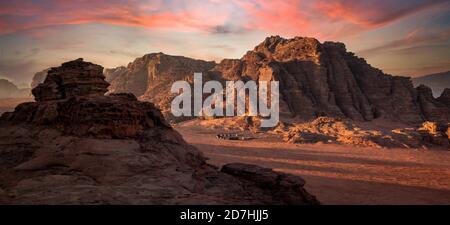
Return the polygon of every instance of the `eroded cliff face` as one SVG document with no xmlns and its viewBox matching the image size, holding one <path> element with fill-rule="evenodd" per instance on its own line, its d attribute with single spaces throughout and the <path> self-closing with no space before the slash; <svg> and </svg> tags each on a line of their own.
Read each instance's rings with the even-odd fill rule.
<svg viewBox="0 0 450 225">
<path fill-rule="evenodd" d="M 226 74 L 238 74 L 242 77 L 247 75 L 254 80 L 278 80 L 280 84 L 280 94 L 283 101 L 282 105 L 291 115 L 306 120 L 315 118 L 319 116 L 345 117 L 355 120 L 371 120 L 381 117 L 409 123 L 417 123 L 423 120 L 426 115 L 422 115 L 417 98 L 417 93 L 408 78 L 390 76 L 366 63 L 364 59 L 358 58 L 352 53 L 346 51 L 344 44 L 331 42 L 319 43 L 316 39 L 304 38 L 285 39 L 278 37 L 270 37 L 245 55 L 241 60 L 242 64 L 239 69 L 231 68 Z"/>
<path fill-rule="evenodd" d="M 32 90 L 37 102 L 22 103 L 12 112 L 7 112 L 0 117 L 0 204 L 320 204 L 317 200 L 304 189 L 305 182 L 302 178 L 277 172 L 252 165 L 234 164 L 226 165 L 221 171 L 207 163 L 201 152 L 184 141 L 181 135 L 166 123 L 159 109 L 149 102 L 139 102 L 133 94 L 126 93 L 106 95 L 108 83 L 104 79 L 101 66 L 77 59 L 50 70 L 44 82 Z"/>
<path fill-rule="evenodd" d="M 280 113 L 281 119 L 311 120 L 320 116 L 343 117 L 360 121 L 369 121 L 380 118 L 407 123 L 418 124 L 426 120 L 441 122 L 449 122 L 449 105 L 442 102 L 445 97 L 435 99 L 420 87 L 414 88 L 409 78 L 388 75 L 373 67 L 364 60 L 347 51 L 344 44 L 332 42 L 321 43 L 313 38 L 298 37 L 291 39 L 285 39 L 278 36 L 267 37 L 263 42 L 247 53 L 240 59 L 224 59 L 219 64 L 177 56 L 171 56 L 160 53 L 146 55 L 137 59 L 126 67 L 121 67 L 105 71 L 106 79 L 111 82 L 109 93 L 131 92 L 141 100 L 153 102 L 170 119 L 170 102 L 176 96 L 170 93 L 170 88 L 173 82 L 179 80 L 185 80 L 192 83 L 194 72 L 202 72 L 204 81 L 212 79 L 221 81 L 230 80 L 275 80 L 280 82 Z"/>
<path fill-rule="evenodd" d="M 110 69 L 105 71 L 106 80 L 110 81 L 111 85 L 109 89 L 110 93 L 118 93 L 123 92 L 132 93 L 137 96 L 142 100 L 153 102 L 169 117 L 170 103 L 174 96 L 170 92 L 172 83 L 179 80 L 184 80 L 192 82 L 194 72 L 201 72 L 207 76 L 207 71 L 214 67 L 215 63 L 200 60 L 196 60 L 180 56 L 171 56 L 160 53 L 149 54 L 137 59 L 126 67 L 119 67 L 114 69 Z"/>
</svg>

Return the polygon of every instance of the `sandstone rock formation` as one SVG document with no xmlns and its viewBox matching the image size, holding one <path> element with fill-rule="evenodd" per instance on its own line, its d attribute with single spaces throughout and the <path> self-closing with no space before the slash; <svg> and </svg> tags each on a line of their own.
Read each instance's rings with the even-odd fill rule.
<svg viewBox="0 0 450 225">
<path fill-rule="evenodd" d="M 221 172 L 216 168 L 207 164 L 202 154 L 194 147 L 187 144 L 180 135 L 167 124 L 159 111 L 152 103 L 140 102 L 131 94 L 115 94 L 104 96 L 107 84 L 103 79 L 101 66 L 96 65 L 79 60 L 64 63 L 61 67 L 51 69 L 45 81 L 33 90 L 37 101 L 19 105 L 14 112 L 3 114 L 0 119 L 0 204 L 316 204 L 320 203 L 303 189 L 304 181 L 300 178 L 249 165 L 226 165 Z M 250 172 L 252 178 L 247 177 Z"/>
<path fill-rule="evenodd" d="M 13 83 L 5 79 L 0 79 L 0 99 L 7 98 L 26 98 L 30 96 L 30 89 L 26 88 L 20 89 L 22 88 L 19 88 Z"/>
<path fill-rule="evenodd" d="M 78 59 L 74 61 L 63 63 L 61 67 L 53 68 L 48 71 L 48 74 L 44 82 L 40 84 L 31 91 L 35 97 L 36 101 L 56 100 L 70 98 L 70 97 L 79 96 L 102 95 L 106 92 L 109 85 L 104 79 L 103 71 L 103 67 L 90 63 L 84 62 L 83 59 Z"/>
<path fill-rule="evenodd" d="M 250 185 L 254 184 L 258 184 L 262 188 L 273 193 L 273 195 L 280 199 L 289 204 L 296 204 L 296 202 L 301 202 L 305 201 L 312 202 L 316 202 L 316 198 L 311 198 L 311 196 L 306 192 L 299 194 L 299 190 L 305 191 L 302 187 L 307 183 L 300 177 L 296 176 L 272 171 L 271 169 L 263 168 L 253 165 L 238 163 L 231 164 L 227 164 L 222 167 L 221 171 L 239 178 L 245 181 Z"/>
<path fill-rule="evenodd" d="M 408 123 L 419 124 L 425 120 L 448 122 L 448 106 L 444 107 L 431 96 L 420 88 L 415 89 L 409 78 L 388 75 L 370 65 L 364 60 L 347 51 L 344 44 L 332 42 L 321 43 L 315 39 L 299 37 L 291 39 L 286 39 L 273 35 L 247 53 L 240 59 L 226 59 L 217 64 L 210 62 L 160 54 L 150 54 L 136 60 L 125 68 L 115 69 L 113 75 L 109 76 L 112 84 L 109 88 L 110 92 L 132 92 L 142 100 L 153 101 L 167 116 L 171 100 L 174 96 L 169 93 L 172 82 L 176 80 L 191 80 L 194 72 L 203 72 L 205 81 L 211 79 L 220 80 L 275 80 L 280 82 L 280 101 L 281 119 L 310 120 L 321 116 L 344 117 L 360 121 L 370 121 L 377 118 L 381 118 Z"/>
</svg>

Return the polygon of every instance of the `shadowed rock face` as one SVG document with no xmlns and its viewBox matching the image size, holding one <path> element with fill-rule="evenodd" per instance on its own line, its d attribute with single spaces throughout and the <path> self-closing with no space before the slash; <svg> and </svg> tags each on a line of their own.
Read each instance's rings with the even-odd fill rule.
<svg viewBox="0 0 450 225">
<path fill-rule="evenodd" d="M 414 86 L 418 86 L 422 84 L 427 86 L 431 88 L 433 92 L 433 96 L 438 97 L 442 94 L 445 89 L 450 87 L 450 71 L 446 71 L 448 72 L 445 72 L 434 74 L 427 75 L 419 77 L 412 78 L 412 83 L 413 81 Z"/>
<path fill-rule="evenodd" d="M 424 104 L 432 104 L 424 108 L 436 107 L 437 101 L 431 100 L 423 101 L 420 96 L 421 92 L 414 88 L 409 78 L 388 75 L 368 64 L 364 59 L 356 57 L 353 53 L 347 51 L 344 44 L 332 42 L 319 43 L 316 39 L 299 37 L 291 39 L 285 39 L 278 36 L 268 38 L 263 42 L 247 53 L 240 59 L 227 59 L 217 64 L 210 62 L 166 55 L 160 53 L 147 55 L 137 59 L 126 68 L 112 70 L 110 78 L 112 84 L 109 88 L 110 92 L 132 92 L 142 100 L 151 101 L 161 108 L 165 115 L 169 114 L 170 103 L 174 96 L 170 92 L 172 81 L 181 80 L 191 81 L 194 72 L 203 72 L 205 81 L 212 79 L 221 81 L 228 80 L 276 80 L 280 82 L 280 102 L 281 118 L 297 118 L 301 120 L 309 120 L 321 116 L 344 117 L 356 120 L 370 121 L 377 118 L 384 118 L 396 121 L 418 124 L 425 120 L 439 120 L 439 122 L 448 122 L 448 118 L 442 114 L 447 108 L 431 114 L 426 110 L 422 110 Z"/>
<path fill-rule="evenodd" d="M 421 111 L 425 118 L 431 121 L 435 121 L 450 122 L 450 103 L 449 99 L 450 93 L 450 89 L 445 89 L 441 96 L 439 98 L 435 99 L 433 96 L 431 88 L 424 85 L 420 85 L 417 87 L 418 95 L 418 100 L 420 104 Z"/>
<path fill-rule="evenodd" d="M 24 103 L 16 107 L 15 112 L 3 114 L 0 119 L 0 204 L 320 204 L 315 198 L 304 190 L 304 181 L 300 178 L 249 165 L 227 165 L 223 172 L 212 166 L 207 164 L 202 154 L 194 147 L 186 143 L 181 136 L 166 123 L 160 112 L 151 102 L 140 102 L 131 94 L 115 94 L 104 96 L 107 85 L 101 73 L 102 67 L 78 59 L 52 69 L 45 81 L 33 90 L 37 102 Z M 255 173 L 251 180 L 241 174 Z"/>
<path fill-rule="evenodd" d="M 445 88 L 441 95 L 437 100 L 443 104 L 444 104 L 449 107 L 450 107 L 450 88 Z"/>
</svg>

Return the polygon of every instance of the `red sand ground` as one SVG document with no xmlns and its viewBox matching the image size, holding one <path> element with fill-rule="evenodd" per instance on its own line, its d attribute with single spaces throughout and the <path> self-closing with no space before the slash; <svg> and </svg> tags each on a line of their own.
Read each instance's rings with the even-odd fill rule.
<svg viewBox="0 0 450 225">
<path fill-rule="evenodd" d="M 210 159 L 209 163 L 219 166 L 232 162 L 239 162 L 255 164 L 277 170 L 302 176 L 307 182 L 306 189 L 317 197 L 323 204 L 450 204 L 450 151 L 401 149 L 382 149 L 323 144 L 297 145 L 282 142 L 280 138 L 268 135 L 257 139 L 246 141 L 235 141 L 219 140 L 214 137 L 219 131 L 205 129 L 188 122 L 176 127 L 186 140 L 200 149 Z"/>
</svg>

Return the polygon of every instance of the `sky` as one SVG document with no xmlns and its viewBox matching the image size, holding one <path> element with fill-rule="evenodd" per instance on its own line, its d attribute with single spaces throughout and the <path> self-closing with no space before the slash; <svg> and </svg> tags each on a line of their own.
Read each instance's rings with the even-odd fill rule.
<svg viewBox="0 0 450 225">
<path fill-rule="evenodd" d="M 149 53 L 158 52 L 174 55 L 181 55 L 198 59 L 219 61 L 224 58 L 240 58 L 268 36 L 277 35 L 287 38 L 298 36 L 314 37 L 321 41 L 339 41 L 346 44 L 347 49 L 366 59 L 368 63 L 390 74 L 406 76 L 417 76 L 450 70 L 450 0 L 357 0 L 187 0 L 13 0 L 0 0 L 0 78 L 6 78 L 17 84 L 29 84 L 34 74 L 45 69 L 80 57 L 108 68 L 126 65 L 135 59 Z"/>
</svg>

